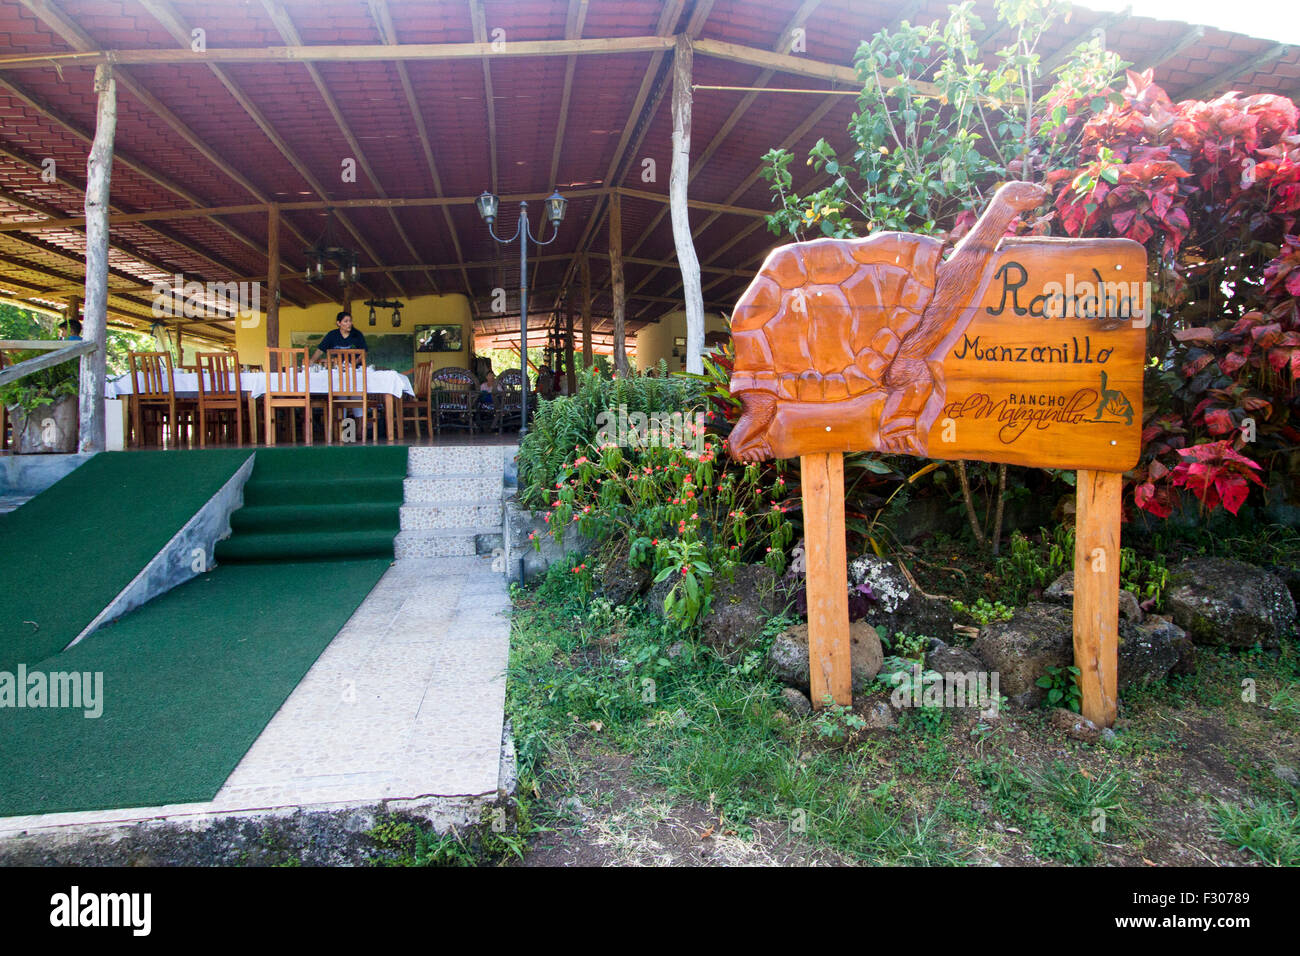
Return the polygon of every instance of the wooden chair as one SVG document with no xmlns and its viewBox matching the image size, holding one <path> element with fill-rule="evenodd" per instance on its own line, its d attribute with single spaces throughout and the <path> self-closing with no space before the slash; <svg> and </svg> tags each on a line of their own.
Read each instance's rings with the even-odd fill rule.
<svg viewBox="0 0 1300 956">
<path fill-rule="evenodd" d="M 374 425 L 374 441 L 378 441 L 378 408 L 368 392 L 368 381 L 366 361 L 367 353 L 364 349 L 333 349 L 326 353 L 329 382 L 328 404 L 325 423 L 327 444 L 332 443 L 334 431 L 337 423 L 342 438 L 342 419 L 336 422 L 335 411 L 359 407 L 362 411 L 361 426 L 361 439 L 364 443 L 367 425 Z"/>
<path fill-rule="evenodd" d="M 230 352 L 198 352 L 196 356 L 198 363 L 198 427 L 200 448 L 206 447 L 208 414 L 212 413 L 217 420 L 214 424 L 219 433 L 222 414 L 233 410 L 235 445 L 243 447 L 243 397 L 237 353 Z"/>
<path fill-rule="evenodd" d="M 469 370 L 456 367 L 446 367 L 431 374 L 431 405 L 434 434 L 440 434 L 442 427 L 466 428 L 473 434 L 477 429 L 476 415 L 478 398 L 478 381 Z"/>
<path fill-rule="evenodd" d="M 174 393 L 174 379 L 171 355 L 167 352 L 132 352 L 127 353 L 133 389 L 129 399 L 133 446 L 149 444 L 147 431 L 151 426 L 159 429 L 158 444 L 163 445 L 162 427 L 166 428 L 169 439 L 166 443 L 175 446 L 179 443 L 178 403 Z"/>
<path fill-rule="evenodd" d="M 522 375 L 520 368 L 504 370 L 496 379 L 496 386 L 493 393 L 494 409 L 493 425 L 499 435 L 505 428 L 519 428 L 521 423 L 523 391 L 527 386 L 527 379 Z"/>
<path fill-rule="evenodd" d="M 431 361 L 416 364 L 413 386 L 415 393 L 415 397 L 403 396 L 401 410 L 403 426 L 409 422 L 414 424 L 416 437 L 421 437 L 420 424 L 422 420 L 432 436 L 433 433 L 431 407 L 432 401 L 431 392 L 433 367 Z"/>
<path fill-rule="evenodd" d="M 268 348 L 266 361 L 265 424 L 265 444 L 272 445 L 276 444 L 274 411 L 279 408 L 290 409 L 291 440 L 296 443 L 297 435 L 295 410 L 303 410 L 305 425 L 305 441 L 307 445 L 312 445 L 311 398 L 308 369 L 308 350 L 304 348 Z"/>
</svg>

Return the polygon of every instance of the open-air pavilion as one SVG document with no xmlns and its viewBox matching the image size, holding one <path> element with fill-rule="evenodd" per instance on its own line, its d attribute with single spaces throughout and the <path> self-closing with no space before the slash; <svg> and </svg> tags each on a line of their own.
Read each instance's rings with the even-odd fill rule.
<svg viewBox="0 0 1300 956">
<path fill-rule="evenodd" d="M 167 614 L 242 613 L 290 598 L 310 601 L 324 574 L 348 575 L 350 594 L 310 627 L 288 627 L 285 613 L 257 614 L 273 640 L 293 643 L 292 661 L 234 718 L 209 706 L 188 716 L 176 741 L 131 754 L 139 780 L 69 795 L 30 774 L 4 813 L 22 817 L 0 833 L 68 825 L 68 811 L 134 807 L 102 821 L 384 801 L 490 799 L 510 778 L 501 753 L 506 586 L 527 529 L 502 508 L 514 477 L 511 445 L 402 448 L 314 450 L 334 459 L 294 457 L 301 449 L 197 454 L 102 457 L 83 475 L 86 457 L 105 449 L 105 328 L 160 332 L 173 349 L 234 350 L 240 365 L 271 371 L 266 349 L 310 346 L 349 308 L 365 335 L 405 340 L 381 367 L 401 373 L 426 361 L 475 373 L 474 355 L 521 347 L 521 325 L 573 388 L 575 370 L 601 354 L 624 365 L 692 370 L 773 245 L 762 154 L 779 145 L 801 157 L 820 138 L 851 152 L 846 130 L 861 84 L 852 65 L 860 41 L 885 28 L 946 15 L 947 0 L 890 3 L 855 0 L 461 0 L 263 0 L 238 4 L 179 0 L 0 0 L 0 298 L 81 320 L 80 449 L 61 499 L 38 497 L 0 525 L 42 560 L 85 569 L 72 599 L 35 635 L 22 627 L 62 600 L 64 589 L 33 569 L 8 588 L 23 600 L 4 609 L 0 665 L 106 667 L 114 655 L 190 653 L 167 644 Z M 1210 28 L 1079 8 L 1050 32 L 1049 63 L 1101 30 L 1110 49 L 1155 76 L 1176 100 L 1231 89 L 1300 95 L 1300 49 Z M 525 278 L 518 243 L 496 242 L 476 203 L 485 191 L 499 198 L 498 234 L 510 235 L 521 203 L 549 245 L 530 248 Z M 178 782 L 154 771 L 199 748 L 216 724 L 232 727 L 218 756 Z M 103 538 L 118 531 L 114 509 L 84 498 L 98 488 L 131 496 L 130 544 L 103 558 Z M 136 693 L 120 733 L 104 722 L 103 755 L 159 715 Z M 413 343 L 418 329 L 457 329 L 458 348 L 421 353 Z M 215 654 L 201 660 L 229 693 L 248 675 Z M 340 680 L 375 708 L 360 717 L 337 714 Z M 243 639 L 216 614 L 194 647 Z M 51 718 L 47 730 L 69 760 L 86 744 Z M 791 170 L 802 195 L 828 178 L 798 163 Z M 559 225 L 543 224 L 546 199 L 558 192 L 568 203 Z M 240 314 L 225 291 L 256 288 L 258 303 Z M 341 739 L 390 732 L 382 744 L 339 749 Z M 31 748 L 12 765 L 23 774 L 46 758 Z M 156 664 L 182 682 L 186 658 Z M 992 26 L 978 46 L 994 48 L 1001 32 Z M 428 583 L 439 575 L 455 582 L 439 594 Z M 55 525 L 77 508 L 79 524 Z M 976 4 L 993 25 L 992 2 Z"/>
<path fill-rule="evenodd" d="M 365 302 L 406 302 L 405 326 L 462 322 L 467 343 L 459 356 L 438 355 L 437 362 L 471 368 L 470 352 L 519 346 L 519 248 L 494 242 L 473 203 L 485 189 L 501 198 L 500 228 L 511 230 L 519 200 L 531 201 L 534 228 L 542 224 L 541 201 L 557 189 L 569 204 L 554 244 L 532 250 L 528 302 L 529 337 L 567 370 L 596 353 L 632 350 L 642 368 L 664 357 L 675 370 L 700 351 L 776 239 L 763 225 L 770 201 L 760 156 L 777 144 L 800 154 L 821 136 L 842 149 L 860 85 L 851 65 L 857 44 L 882 28 L 944 16 L 941 2 L 602 2 L 265 2 L 238 5 L 160 0 L 23 0 L 0 8 L 0 291 L 11 300 L 65 312 L 99 311 L 114 326 L 167 330 L 170 342 L 238 349 L 244 365 L 261 365 L 264 346 L 291 346 L 300 330 L 326 331 L 343 303 L 355 307 L 360 329 L 390 333 L 388 308 L 371 329 Z M 1079 9 L 1050 32 L 1049 65 L 1096 32 L 1138 70 L 1150 67 L 1175 99 L 1222 89 L 1294 93 L 1300 84 L 1296 49 L 1210 28 Z M 261 283 L 257 318 L 231 316 L 228 302 L 209 297 L 197 317 L 154 289 L 188 283 Z M 87 155 L 97 132 L 113 167 L 103 235 L 87 217 Z M 357 281 L 340 284 L 333 259 L 321 279 L 308 282 L 309 251 L 323 243 L 347 252 Z M 90 268 L 104 284 L 102 303 L 86 276 L 87 230 L 106 251 Z M 805 192 L 820 181 L 813 169 L 795 168 L 795 186 Z M 1003 32 L 994 25 L 977 44 L 993 49 Z M 990 3 L 979 5 L 986 22 L 997 25 Z"/>
</svg>

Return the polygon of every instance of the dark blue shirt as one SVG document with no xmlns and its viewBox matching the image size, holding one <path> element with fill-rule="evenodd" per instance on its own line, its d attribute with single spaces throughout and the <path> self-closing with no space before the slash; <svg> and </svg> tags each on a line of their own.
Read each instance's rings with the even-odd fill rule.
<svg viewBox="0 0 1300 956">
<path fill-rule="evenodd" d="M 338 349 L 356 349 L 367 350 L 366 342 L 363 334 L 358 330 L 354 328 L 346 339 L 337 328 L 327 333 L 317 347 L 322 352 Z"/>
</svg>

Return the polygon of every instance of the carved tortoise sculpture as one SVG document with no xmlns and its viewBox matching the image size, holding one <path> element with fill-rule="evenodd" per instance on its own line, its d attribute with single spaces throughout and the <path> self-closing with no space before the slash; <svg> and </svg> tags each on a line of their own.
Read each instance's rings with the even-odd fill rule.
<svg viewBox="0 0 1300 956">
<path fill-rule="evenodd" d="M 1041 204 L 1046 191 L 1029 183 L 1012 182 L 1000 187 L 987 210 L 946 260 L 941 261 L 942 243 L 935 238 L 905 233 L 882 233 L 856 240 L 823 239 L 784 246 L 773 251 L 737 304 L 731 321 L 736 358 L 730 387 L 744 407 L 729 440 L 729 453 L 738 460 L 758 461 L 776 454 L 785 457 L 800 443 L 792 438 L 809 430 L 829 431 L 852 420 L 855 433 L 876 436 L 879 450 L 925 455 L 928 435 L 943 405 L 944 391 L 940 354 L 945 341 L 964 330 L 973 316 L 972 302 L 983 286 L 998 243 L 1015 217 Z"/>
</svg>

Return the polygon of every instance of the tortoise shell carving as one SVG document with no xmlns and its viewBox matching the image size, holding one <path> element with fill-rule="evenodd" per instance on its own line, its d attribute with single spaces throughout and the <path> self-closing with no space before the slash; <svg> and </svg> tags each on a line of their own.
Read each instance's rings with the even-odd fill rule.
<svg viewBox="0 0 1300 956">
<path fill-rule="evenodd" d="M 773 456 L 770 430 L 785 434 L 842 423 L 845 417 L 867 416 L 881 450 L 925 455 L 927 436 L 943 404 L 943 376 L 937 353 L 945 339 L 970 323 L 972 302 L 983 285 L 999 240 L 1019 213 L 1036 207 L 1045 197 L 1043 188 L 1026 183 L 1009 183 L 1000 188 L 984 214 L 947 260 L 941 260 L 942 243 L 933 237 L 893 232 L 852 240 L 822 239 L 782 246 L 772 252 L 735 307 L 732 320 L 735 361 L 730 387 L 744 407 L 729 440 L 729 453 L 738 460 L 755 461 Z"/>
</svg>

